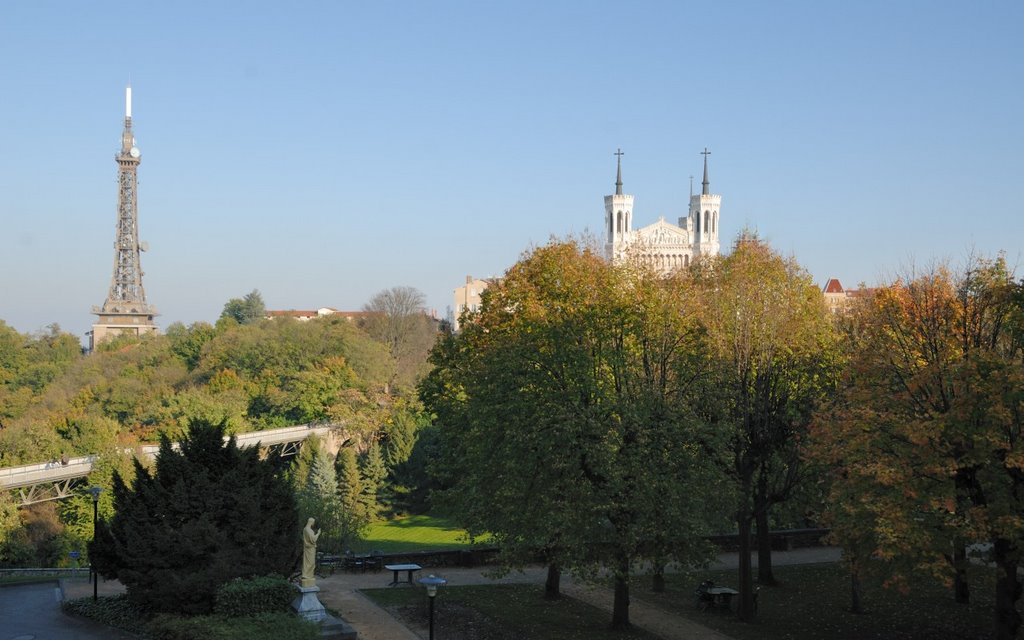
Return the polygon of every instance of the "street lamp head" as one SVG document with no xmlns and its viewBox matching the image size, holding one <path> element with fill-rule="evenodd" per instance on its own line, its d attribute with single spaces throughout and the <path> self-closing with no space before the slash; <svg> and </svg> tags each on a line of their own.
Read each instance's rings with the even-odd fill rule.
<svg viewBox="0 0 1024 640">
<path fill-rule="evenodd" d="M 432 598 L 436 596 L 437 589 L 447 583 L 447 580 L 430 574 L 429 576 L 419 579 L 418 582 L 426 587 L 427 589 L 428 596 Z"/>
<path fill-rule="evenodd" d="M 97 486 L 92 486 L 88 491 L 91 493 L 93 502 L 96 503 L 98 502 L 99 496 L 103 489 Z"/>
</svg>

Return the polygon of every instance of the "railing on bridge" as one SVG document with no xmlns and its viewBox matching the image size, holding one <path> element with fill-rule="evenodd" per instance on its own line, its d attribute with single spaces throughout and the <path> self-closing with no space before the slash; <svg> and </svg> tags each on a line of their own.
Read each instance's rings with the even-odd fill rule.
<svg viewBox="0 0 1024 640">
<path fill-rule="evenodd" d="M 73 494 L 74 486 L 91 472 L 98 456 L 90 455 L 80 457 L 66 458 L 35 464 L 0 468 L 0 490 L 16 491 L 21 506 L 40 502 L 65 498 Z M 258 444 L 264 449 L 279 449 L 282 456 L 289 456 L 297 453 L 303 441 L 311 435 L 325 436 L 336 426 L 298 425 L 276 429 L 235 434 L 238 446 L 244 448 Z M 152 460 L 158 450 L 158 445 L 143 445 L 134 449 L 125 450 L 141 459 Z"/>
</svg>

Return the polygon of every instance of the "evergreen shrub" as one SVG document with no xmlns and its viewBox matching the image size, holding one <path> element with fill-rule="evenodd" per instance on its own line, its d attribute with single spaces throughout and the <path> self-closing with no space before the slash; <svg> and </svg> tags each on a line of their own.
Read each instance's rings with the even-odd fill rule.
<svg viewBox="0 0 1024 640">
<path fill-rule="evenodd" d="M 319 630 L 316 624 L 301 619 L 293 615 L 282 613 L 265 613 L 253 617 L 233 618 L 217 615 L 209 615 L 190 617 L 184 617 L 169 615 L 159 615 L 148 625 L 148 637 L 154 640 L 318 640 Z"/>
<path fill-rule="evenodd" d="M 148 611 L 191 615 L 211 613 L 218 587 L 238 577 L 291 573 L 301 552 L 299 521 L 292 490 L 287 481 L 277 473 L 274 457 L 262 461 L 258 448 L 239 449 L 234 438 L 224 442 L 224 425 L 197 420 L 176 448 L 163 436 L 153 471 L 135 461 L 135 477 L 129 487 L 116 472 L 113 478 L 114 518 L 99 521 L 96 538 L 88 547 L 96 571 L 108 579 L 115 578 L 126 586 L 129 599 Z"/>
<path fill-rule="evenodd" d="M 270 575 L 247 579 L 239 578 L 223 585 L 217 591 L 214 612 L 221 615 L 232 617 L 254 616 L 261 613 L 287 612 L 290 603 L 297 595 L 295 588 L 286 580 L 279 576 Z"/>
</svg>

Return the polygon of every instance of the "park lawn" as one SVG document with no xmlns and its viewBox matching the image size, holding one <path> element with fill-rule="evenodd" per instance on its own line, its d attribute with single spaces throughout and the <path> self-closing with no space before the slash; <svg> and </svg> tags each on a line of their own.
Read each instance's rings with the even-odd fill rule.
<svg viewBox="0 0 1024 640">
<path fill-rule="evenodd" d="M 533 640 L 656 640 L 655 636 L 636 628 L 626 632 L 614 632 L 608 628 L 611 614 L 569 597 L 563 597 L 557 600 L 544 600 L 542 586 L 525 584 L 503 584 L 497 585 L 443 587 L 435 599 L 435 630 L 438 636 L 451 640 L 515 640 L 526 638 Z M 364 594 L 413 629 L 426 627 L 428 618 L 427 599 L 424 589 L 390 588 L 363 590 Z"/>
<path fill-rule="evenodd" d="M 653 593 L 650 577 L 638 577 L 632 584 L 631 597 L 645 601 L 719 631 L 737 640 L 859 640 L 865 638 L 877 640 L 972 640 L 993 637 L 994 595 L 994 570 L 972 566 L 970 576 L 971 604 L 962 606 L 953 602 L 951 590 L 935 581 L 922 578 L 911 584 L 908 592 L 882 588 L 880 579 L 865 579 L 863 592 L 864 615 L 849 613 L 849 575 L 840 563 L 774 567 L 779 586 L 762 586 L 759 595 L 759 613 L 754 623 L 740 623 L 732 612 L 720 610 L 699 611 L 696 607 L 694 591 L 701 580 L 710 579 L 720 586 L 736 586 L 737 570 L 695 572 L 666 575 L 666 592 Z"/>
<path fill-rule="evenodd" d="M 395 553 L 443 550 L 455 550 L 472 548 L 465 531 L 447 519 L 428 515 L 414 515 L 382 522 L 374 523 L 370 525 L 363 539 L 352 544 L 352 550 L 358 553 L 366 553 L 376 550 L 386 553 Z M 486 544 L 486 540 L 478 540 L 477 544 Z"/>
</svg>

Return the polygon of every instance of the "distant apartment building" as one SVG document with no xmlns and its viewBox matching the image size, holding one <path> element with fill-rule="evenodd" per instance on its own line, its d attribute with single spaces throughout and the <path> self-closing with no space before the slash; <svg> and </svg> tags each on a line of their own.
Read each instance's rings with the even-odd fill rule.
<svg viewBox="0 0 1024 640">
<path fill-rule="evenodd" d="M 823 289 L 823 295 L 830 313 L 845 313 L 849 308 L 852 301 L 856 299 L 873 293 L 876 289 L 870 288 L 844 289 L 840 281 L 836 278 L 832 278 L 828 280 Z"/>
<path fill-rule="evenodd" d="M 464 286 L 459 287 L 454 290 L 454 308 L 453 330 L 457 332 L 460 326 L 460 317 L 467 311 L 474 313 L 480 309 L 481 300 L 481 296 L 484 290 L 496 280 L 492 278 L 488 279 L 480 279 L 467 275 Z"/>
</svg>

